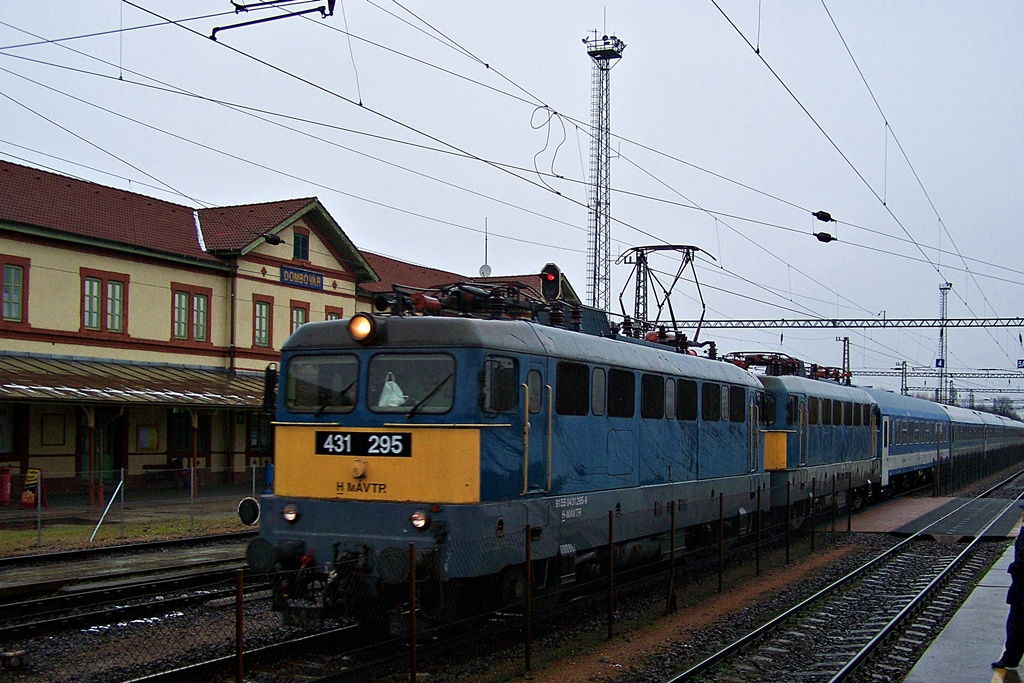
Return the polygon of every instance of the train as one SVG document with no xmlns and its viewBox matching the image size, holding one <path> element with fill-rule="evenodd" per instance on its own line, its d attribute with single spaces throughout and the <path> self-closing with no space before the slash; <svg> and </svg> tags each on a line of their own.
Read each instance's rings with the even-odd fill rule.
<svg viewBox="0 0 1024 683">
<path fill-rule="evenodd" d="M 366 620 L 405 599 L 412 574 L 433 588 L 420 606 L 426 618 L 450 618 L 469 589 L 499 605 L 520 599 L 528 582 L 535 595 L 556 595 L 583 578 L 600 575 L 607 557 L 609 516 L 623 520 L 613 540 L 616 567 L 663 561 L 671 551 L 712 543 L 722 517 L 741 532 L 751 530 L 752 512 L 784 513 L 795 527 L 828 486 L 840 486 L 851 508 L 929 477 L 937 465 L 1023 452 L 1024 424 L 1007 418 L 798 374 L 757 373 L 738 358 L 700 356 L 683 341 L 617 332 L 600 313 L 554 302 L 535 303 L 538 315 L 506 292 L 475 287 L 447 292 L 446 298 L 474 305 L 453 315 L 421 315 L 426 303 L 400 294 L 389 312 L 358 313 L 348 319 L 304 324 L 283 345 L 273 401 L 275 452 L 273 492 L 250 504 L 242 521 L 259 522 L 259 534 L 247 547 L 251 571 L 279 576 L 273 605 L 287 616 L 310 613 Z M 665 526 L 669 509 L 674 515 L 671 540 Z M 312 608 L 307 597 L 315 583 L 318 592 Z"/>
</svg>

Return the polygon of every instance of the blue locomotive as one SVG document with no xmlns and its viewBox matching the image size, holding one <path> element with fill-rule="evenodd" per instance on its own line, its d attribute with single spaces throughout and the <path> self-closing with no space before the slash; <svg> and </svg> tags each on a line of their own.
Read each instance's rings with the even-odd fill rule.
<svg viewBox="0 0 1024 683">
<path fill-rule="evenodd" d="M 280 389 L 276 398 L 274 493 L 261 498 L 261 533 L 248 547 L 248 562 L 255 572 L 304 568 L 315 571 L 321 584 L 320 609 L 361 618 L 407 595 L 409 545 L 414 543 L 415 571 L 435 588 L 420 607 L 429 615 L 448 615 L 462 588 L 470 585 L 501 602 L 514 602 L 531 574 L 535 592 L 555 594 L 582 577 L 600 574 L 608 539 L 603 523 L 611 513 L 627 522 L 615 535 L 616 566 L 663 560 L 675 540 L 680 548 L 712 541 L 715 521 L 727 517 L 737 530 L 749 530 L 751 514 L 809 504 L 815 487 L 838 479 L 854 505 L 944 458 L 988 448 L 1019 449 L 1024 431 L 1013 421 L 984 423 L 979 415 L 905 397 L 796 376 L 758 376 L 733 363 L 694 356 L 667 345 L 610 333 L 589 334 L 531 320 L 360 313 L 348 320 L 311 323 L 298 328 L 282 349 Z M 304 589 L 285 582 L 276 588 L 276 606 L 287 613 Z M 672 507 L 679 536 L 669 540 L 665 512 Z M 526 572 L 525 545 L 529 547 L 531 572 Z"/>
</svg>

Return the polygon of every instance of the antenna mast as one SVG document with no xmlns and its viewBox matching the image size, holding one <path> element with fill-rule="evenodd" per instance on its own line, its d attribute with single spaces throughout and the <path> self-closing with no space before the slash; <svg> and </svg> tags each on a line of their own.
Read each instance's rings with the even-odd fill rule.
<svg viewBox="0 0 1024 683">
<path fill-rule="evenodd" d="M 599 37 L 594 29 L 593 37 L 582 39 L 593 62 L 592 91 L 592 132 L 589 205 L 587 294 L 589 305 L 606 312 L 610 306 L 611 267 L 610 248 L 610 70 L 621 57 L 626 44 L 614 36 L 603 35 Z"/>
</svg>

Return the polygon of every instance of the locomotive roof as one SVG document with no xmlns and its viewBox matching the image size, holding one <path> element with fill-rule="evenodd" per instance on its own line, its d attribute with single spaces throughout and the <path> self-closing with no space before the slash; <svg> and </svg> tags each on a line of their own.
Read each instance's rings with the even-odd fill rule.
<svg viewBox="0 0 1024 683">
<path fill-rule="evenodd" d="M 950 417 L 941 405 L 927 400 L 916 398 L 879 389 L 865 388 L 864 390 L 876 401 L 882 414 L 900 418 L 917 418 L 944 421 L 948 421 Z"/>
<path fill-rule="evenodd" d="M 623 367 L 756 387 L 761 386 L 752 375 L 732 364 L 678 353 L 670 348 L 620 337 L 613 338 L 590 335 L 528 321 L 493 320 L 434 316 L 378 316 L 378 320 L 383 323 L 386 342 L 365 347 L 351 339 L 347 330 L 348 320 L 327 321 L 303 324 L 282 346 L 282 353 L 362 349 L 442 347 L 483 348 L 489 350 L 551 357 L 556 359 Z"/>
<path fill-rule="evenodd" d="M 808 395 L 835 400 L 850 401 L 861 403 L 874 403 L 874 399 L 860 387 L 854 387 L 838 384 L 833 382 L 817 380 L 793 375 L 775 376 L 759 375 L 758 377 L 766 389 L 773 391 L 784 391 L 790 393 L 804 393 Z"/>
</svg>

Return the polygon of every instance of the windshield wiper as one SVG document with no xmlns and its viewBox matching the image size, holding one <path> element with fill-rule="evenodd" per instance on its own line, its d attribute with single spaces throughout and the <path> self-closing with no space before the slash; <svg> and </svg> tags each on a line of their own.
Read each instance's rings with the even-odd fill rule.
<svg viewBox="0 0 1024 683">
<path fill-rule="evenodd" d="M 449 373 L 446 377 L 439 382 L 434 388 L 412 407 L 410 411 L 406 415 L 406 419 L 410 418 L 417 413 L 420 408 L 430 399 L 452 378 L 454 373 Z"/>
<path fill-rule="evenodd" d="M 328 406 L 334 405 L 337 400 L 343 397 L 353 387 L 357 380 L 353 380 L 350 384 L 340 391 L 329 397 L 317 410 L 314 415 L 315 417 L 319 417 L 325 410 Z"/>
</svg>

